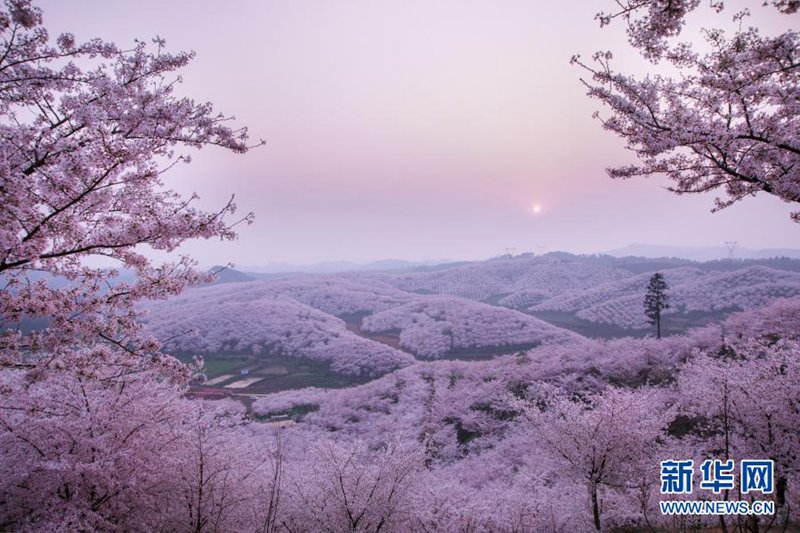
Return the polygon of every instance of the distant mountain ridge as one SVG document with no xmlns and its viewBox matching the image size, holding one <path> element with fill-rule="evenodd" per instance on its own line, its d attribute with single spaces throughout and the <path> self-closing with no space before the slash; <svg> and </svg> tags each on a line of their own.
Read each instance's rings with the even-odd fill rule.
<svg viewBox="0 0 800 533">
<path fill-rule="evenodd" d="M 777 258 L 800 259 L 800 248 L 775 248 L 753 249 L 736 245 L 732 254 L 726 246 L 710 247 L 690 247 L 641 243 L 634 243 L 624 247 L 612 249 L 601 253 L 586 256 L 568 252 L 554 251 L 544 255 L 554 258 L 597 257 L 608 256 L 616 258 L 677 259 L 700 262 L 734 259 L 750 259 L 759 260 Z M 257 279 L 274 279 L 288 275 L 311 273 L 330 274 L 349 272 L 388 271 L 413 271 L 442 270 L 469 264 L 509 258 L 511 256 L 501 256 L 484 260 L 458 260 L 444 259 L 417 261 L 392 258 L 362 263 L 353 261 L 327 261 L 309 264 L 273 263 L 262 265 L 238 265 L 237 270 Z M 516 258 L 523 257 L 535 257 L 531 253 L 512 256 Z"/>
<path fill-rule="evenodd" d="M 521 265 L 526 262 L 577 263 L 608 266 L 638 273 L 688 266 L 711 271 L 733 271 L 749 266 L 761 265 L 782 270 L 800 272 L 800 250 L 782 249 L 756 251 L 759 257 L 748 258 L 736 257 L 732 259 L 726 257 L 703 260 L 679 257 L 675 255 L 659 255 L 654 251 L 655 256 L 629 255 L 624 253 L 599 255 L 578 255 L 565 252 L 551 252 L 543 255 L 525 254 L 497 257 L 485 260 L 444 262 L 431 264 L 423 264 L 401 268 L 379 268 L 379 265 L 398 265 L 398 260 L 388 260 L 359 265 L 355 263 L 337 262 L 342 267 L 346 264 L 356 265 L 360 267 L 352 270 L 330 272 L 320 271 L 298 271 L 266 272 L 259 270 L 226 268 L 218 273 L 217 283 L 289 279 L 307 275 L 358 274 L 382 273 L 393 274 L 415 274 L 443 272 L 465 268 L 481 270 L 510 261 L 514 265 Z M 769 256 L 770 251 L 787 253 Z M 216 271 L 223 267 L 216 266 L 209 270 Z M 639 245 L 632 245 L 621 250 L 625 250 Z M 416 265 L 412 262 L 404 262 L 408 265 Z M 653 250 L 664 248 L 653 246 Z M 795 258 L 788 253 L 794 252 Z"/>
<path fill-rule="evenodd" d="M 254 281 L 257 279 L 249 274 L 227 267 L 219 266 L 217 265 L 208 270 L 214 274 L 216 278 L 213 283 L 216 284 L 241 282 Z"/>
<path fill-rule="evenodd" d="M 363 263 L 351 261 L 327 261 L 309 264 L 271 263 L 264 265 L 241 266 L 239 270 L 248 272 L 252 275 L 267 274 L 308 273 L 320 273 L 324 274 L 361 271 L 377 271 L 406 270 L 421 267 L 428 267 L 453 262 L 446 259 L 422 261 L 414 261 L 391 258 Z"/>
<path fill-rule="evenodd" d="M 695 261 L 709 261 L 723 259 L 765 259 L 781 257 L 800 259 L 800 249 L 790 248 L 780 248 L 754 249 L 738 246 L 734 247 L 732 253 L 726 246 L 712 247 L 686 247 L 634 243 L 627 246 L 607 251 L 605 254 L 616 257 L 676 258 L 688 259 Z"/>
</svg>

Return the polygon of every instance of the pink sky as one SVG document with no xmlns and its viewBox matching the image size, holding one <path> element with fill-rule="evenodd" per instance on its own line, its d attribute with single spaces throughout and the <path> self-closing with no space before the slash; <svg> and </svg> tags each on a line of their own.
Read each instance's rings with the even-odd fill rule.
<svg viewBox="0 0 800 533">
<path fill-rule="evenodd" d="M 751 199 L 718 214 L 709 213 L 714 196 L 676 197 L 664 190 L 664 180 L 620 182 L 606 178 L 605 167 L 629 161 L 632 156 L 590 116 L 600 105 L 584 96 L 579 69 L 568 64 L 573 52 L 588 57 L 597 49 L 613 49 L 620 70 L 642 69 L 643 63 L 626 50 L 622 27 L 599 28 L 592 15 L 608 3 L 584 0 L 565 2 L 501 1 L 295 1 L 49 1 L 40 2 L 50 32 L 71 31 L 79 38 L 101 37 L 122 44 L 161 35 L 171 50 L 193 49 L 198 58 L 183 72 L 182 93 L 211 102 L 269 144 L 242 157 L 212 149 L 193 154 L 193 164 L 175 169 L 169 180 L 179 191 L 197 191 L 208 208 L 218 207 L 230 193 L 236 193 L 241 211 L 255 211 L 257 220 L 233 243 L 197 242 L 183 248 L 205 264 L 231 261 L 246 266 L 282 261 L 298 263 L 346 259 L 360 261 L 388 258 L 485 258 L 509 248 L 596 252 L 636 242 L 714 247 L 732 239 L 747 247 L 800 247 L 800 227 L 788 221 L 789 206 L 770 196 Z"/>
</svg>

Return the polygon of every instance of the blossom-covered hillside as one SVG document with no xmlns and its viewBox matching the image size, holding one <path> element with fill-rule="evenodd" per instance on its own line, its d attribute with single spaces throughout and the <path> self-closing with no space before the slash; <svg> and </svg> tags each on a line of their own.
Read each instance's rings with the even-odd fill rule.
<svg viewBox="0 0 800 533">
<path fill-rule="evenodd" d="M 564 316 L 571 316 L 584 323 L 583 334 L 609 336 L 602 328 L 592 328 L 591 324 L 616 326 L 619 330 L 640 331 L 648 327 L 642 308 L 642 302 L 649 278 L 654 272 L 662 272 L 668 282 L 671 307 L 666 313 L 681 318 L 681 330 L 721 318 L 735 311 L 760 307 L 780 298 L 800 295 L 800 261 L 781 259 L 758 261 L 720 261 L 701 263 L 682 260 L 631 258 L 616 259 L 604 256 L 576 256 L 568 254 L 549 254 L 544 256 L 505 257 L 432 272 L 413 272 L 372 277 L 413 293 L 452 295 L 532 313 L 546 320 L 554 320 L 553 313 L 560 315 L 555 324 L 564 327 L 572 326 Z"/>
<path fill-rule="evenodd" d="M 325 362 L 339 374 L 376 376 L 413 363 L 415 355 L 421 358 L 485 359 L 542 345 L 572 343 L 584 337 L 563 328 L 575 326 L 570 321 L 581 320 L 585 327 L 576 330 L 588 336 L 610 336 L 598 328 L 608 324 L 617 328 L 616 336 L 649 331 L 641 303 L 652 272 L 646 268 L 660 266 L 658 262 L 639 259 L 631 270 L 621 260 L 560 254 L 554 256 L 503 258 L 437 270 L 396 273 L 348 273 L 336 275 L 303 275 L 281 280 L 228 283 L 197 288 L 166 301 L 149 303 L 149 329 L 172 353 L 202 355 L 209 357 L 240 355 L 264 360 L 279 355 Z M 671 333 L 719 319 L 735 311 L 762 307 L 778 299 L 800 295 L 800 272 L 761 265 L 734 262 L 716 270 L 716 264 L 690 263 L 660 270 L 667 281 L 671 305 L 664 319 Z"/>
<path fill-rule="evenodd" d="M 381 343 L 358 336 L 349 331 L 342 320 L 285 296 L 272 297 L 267 290 L 257 297 L 262 284 L 248 283 L 246 289 L 231 295 L 224 290 L 224 286 L 209 287 L 187 292 L 184 297 L 152 305 L 148 319 L 150 332 L 164 341 L 166 348 L 177 353 L 194 353 L 202 355 L 214 355 L 244 353 L 262 357 L 276 354 L 294 356 L 330 363 L 332 370 L 339 373 L 357 375 L 379 375 L 412 363 L 414 358 L 408 354 Z"/>
<path fill-rule="evenodd" d="M 264 359 L 274 355 L 297 356 L 330 363 L 335 372 L 356 375 L 379 375 L 412 363 L 414 356 L 392 347 L 391 343 L 422 357 L 436 357 L 447 355 L 471 357 L 504 353 L 541 344 L 575 341 L 580 336 L 517 311 L 454 297 L 430 296 L 402 292 L 379 279 L 357 282 L 341 277 L 308 277 L 291 280 L 222 284 L 189 290 L 178 298 L 149 304 L 148 329 L 174 353 L 213 356 L 240 354 Z M 372 335 L 387 332 L 398 334 L 398 342 L 394 343 L 385 335 Z M 346 316 L 352 323 L 346 323 L 335 315 Z M 360 324 L 358 318 L 366 315 Z"/>
<path fill-rule="evenodd" d="M 800 273 L 785 271 L 762 266 L 754 266 L 732 271 L 707 271 L 692 267 L 682 267 L 664 270 L 663 274 L 670 288 L 671 308 L 668 312 L 674 315 L 693 313 L 727 312 L 760 307 L 780 298 L 800 296 Z M 647 327 L 646 319 L 641 310 L 642 300 L 650 275 L 646 273 L 630 277 L 620 281 L 606 283 L 587 290 L 571 290 L 530 307 L 530 311 L 553 311 L 574 313 L 577 317 L 591 322 L 613 324 L 628 329 L 639 329 Z"/>
<path fill-rule="evenodd" d="M 460 298 L 444 296 L 429 296 L 367 316 L 363 321 L 363 330 L 374 332 L 399 331 L 400 345 L 423 357 L 439 357 L 455 350 L 485 347 L 530 347 L 540 344 L 575 342 L 581 337 L 528 315 L 512 310 L 480 303 Z"/>
<path fill-rule="evenodd" d="M 501 258 L 475 263 L 446 270 L 395 276 L 389 281 L 403 290 L 412 292 L 445 294 L 483 301 L 496 297 L 506 297 L 508 307 L 522 307 L 571 289 L 585 289 L 604 282 L 621 280 L 631 276 L 630 272 L 617 268 L 592 262 L 580 261 L 547 256 L 540 257 L 522 256 L 513 258 Z"/>
</svg>

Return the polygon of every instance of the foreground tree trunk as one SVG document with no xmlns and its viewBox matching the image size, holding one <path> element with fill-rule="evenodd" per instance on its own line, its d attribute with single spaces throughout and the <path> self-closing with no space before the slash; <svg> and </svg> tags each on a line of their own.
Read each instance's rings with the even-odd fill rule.
<svg viewBox="0 0 800 533">
<path fill-rule="evenodd" d="M 596 530 L 601 532 L 601 525 L 600 512 L 597 489 L 597 483 L 591 482 L 590 489 L 592 506 L 594 525 Z"/>
</svg>

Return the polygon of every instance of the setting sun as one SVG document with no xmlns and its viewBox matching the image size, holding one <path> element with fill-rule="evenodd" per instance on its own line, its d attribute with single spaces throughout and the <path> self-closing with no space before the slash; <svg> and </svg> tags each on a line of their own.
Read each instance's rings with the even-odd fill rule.
<svg viewBox="0 0 800 533">
<path fill-rule="evenodd" d="M 542 211 L 542 206 L 538 203 L 534 203 L 531 208 L 532 213 L 537 215 L 541 213 Z"/>
</svg>

